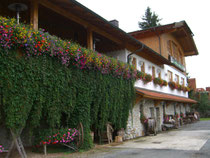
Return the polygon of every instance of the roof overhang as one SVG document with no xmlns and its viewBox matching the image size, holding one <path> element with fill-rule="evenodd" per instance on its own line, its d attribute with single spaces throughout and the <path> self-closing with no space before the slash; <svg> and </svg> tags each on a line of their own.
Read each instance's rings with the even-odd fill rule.
<svg viewBox="0 0 210 158">
<path fill-rule="evenodd" d="M 144 57 L 149 60 L 151 60 L 158 65 L 169 64 L 169 61 L 165 60 L 165 58 L 160 55 L 130 35 L 108 21 L 91 10 L 87 8 L 78 2 L 74 0 L 47 0 L 43 1 L 40 1 L 40 4 L 51 9 L 56 10 L 64 16 L 69 17 L 76 22 L 77 22 L 87 28 L 88 28 L 92 27 L 94 32 L 95 31 L 100 34 L 102 32 L 107 37 L 120 45 L 124 46 L 125 48 L 138 55 Z M 135 51 L 143 47 L 142 46 L 145 48 L 140 52 Z"/>
<path fill-rule="evenodd" d="M 180 21 L 182 22 L 177 22 L 170 24 L 154 27 L 143 30 L 141 30 L 128 33 L 133 36 L 140 39 L 143 38 L 150 36 L 159 35 L 166 33 L 171 33 L 179 42 L 183 49 L 185 57 L 186 56 L 198 55 L 198 51 L 193 38 L 194 35 L 185 21 Z"/>
<path fill-rule="evenodd" d="M 165 101 L 163 100 L 168 101 L 170 101 L 184 103 L 188 103 L 195 104 L 198 102 L 194 100 L 189 98 L 177 96 L 164 93 L 157 92 L 143 89 L 137 88 L 136 89 L 136 93 L 145 98 L 147 98 L 151 99 Z"/>
</svg>

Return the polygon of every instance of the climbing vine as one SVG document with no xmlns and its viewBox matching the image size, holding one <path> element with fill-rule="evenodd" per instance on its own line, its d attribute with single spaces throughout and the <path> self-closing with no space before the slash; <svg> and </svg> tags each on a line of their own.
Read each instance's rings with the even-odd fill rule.
<svg viewBox="0 0 210 158">
<path fill-rule="evenodd" d="M 41 31 L 35 31 L 22 24 L 20 25 L 15 24 L 15 20 L 1 17 L 0 22 L 0 83 L 2 98 L 1 96 L 0 117 L 0 123 L 16 132 L 23 128 L 27 127 L 38 140 L 38 134 L 42 129 L 46 129 L 52 132 L 62 128 L 75 128 L 81 121 L 84 127 L 84 143 L 82 147 L 86 149 L 91 147 L 92 143 L 90 135 L 90 131 L 92 130 L 101 132 L 105 130 L 105 124 L 110 121 L 115 129 L 125 128 L 128 116 L 135 94 L 134 88 L 135 70 L 130 66 L 113 59 L 107 57 L 103 55 L 92 52 L 69 41 L 65 41 Z"/>
<path fill-rule="evenodd" d="M 121 78 L 117 78 L 112 75 L 107 74 L 105 75 L 97 71 L 93 71 L 81 70 L 75 67 L 71 66 L 68 67 L 64 66 L 54 58 L 50 57 L 38 57 L 28 58 L 20 57 L 16 51 L 11 49 L 9 53 L 0 48 L 0 66 L 1 70 L 0 77 L 0 82 L 3 93 L 3 104 L 1 107 L 1 113 L 3 116 L 1 122 L 5 124 L 7 128 L 11 128 L 15 131 L 26 126 L 33 131 L 44 128 L 55 130 L 64 127 L 71 127 L 75 128 L 80 121 L 84 124 L 85 138 L 84 148 L 88 148 L 91 147 L 91 139 L 89 134 L 91 130 L 103 131 L 105 126 L 108 121 L 112 123 L 115 129 L 125 128 L 128 115 L 135 93 L 133 85 L 134 81 Z"/>
</svg>

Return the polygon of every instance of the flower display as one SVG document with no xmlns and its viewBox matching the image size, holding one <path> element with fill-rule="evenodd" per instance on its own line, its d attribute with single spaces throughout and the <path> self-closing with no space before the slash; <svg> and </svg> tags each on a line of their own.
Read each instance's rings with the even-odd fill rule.
<svg viewBox="0 0 210 158">
<path fill-rule="evenodd" d="M 167 86 L 168 84 L 169 83 L 165 80 L 163 80 L 163 86 Z"/>
<path fill-rule="evenodd" d="M 190 90 L 190 88 L 176 83 L 172 81 L 170 82 L 168 82 L 169 87 L 172 89 L 176 89 L 180 91 L 181 91 L 181 90 L 185 92 L 189 92 Z"/>
<path fill-rule="evenodd" d="M 153 80 L 154 84 L 157 84 L 161 86 L 162 87 L 163 86 L 167 86 L 168 85 L 166 80 L 162 80 L 161 78 L 154 78 Z"/>
<path fill-rule="evenodd" d="M 3 152 L 4 148 L 1 144 L 0 147 L 0 153 Z"/>
<path fill-rule="evenodd" d="M 84 48 L 77 44 L 67 40 L 63 40 L 55 36 L 53 36 L 41 29 L 38 31 L 31 29 L 29 25 L 17 24 L 15 19 L 9 19 L 4 17 L 0 17 L 0 46 L 6 50 L 15 49 L 21 49 L 26 57 L 36 56 L 46 56 L 55 57 L 59 59 L 63 65 L 67 66 L 72 65 L 80 69 L 90 69 L 99 71 L 103 74 L 111 74 L 116 77 L 122 77 L 125 79 L 136 79 L 136 75 L 137 73 L 135 68 L 125 63 L 121 62 L 116 59 L 112 58 L 106 56 L 91 50 Z"/>
<path fill-rule="evenodd" d="M 172 82 L 168 82 L 168 84 L 171 89 L 177 89 L 177 86 L 175 82 L 171 81 Z"/>
<path fill-rule="evenodd" d="M 29 25 L 21 24 L 17 24 L 15 19 L 11 19 L 0 16 L 0 45 L 5 51 L 9 52 L 8 50 L 14 49 L 20 50 L 26 58 L 32 57 L 47 56 L 51 57 L 56 58 L 64 65 L 77 67 L 78 69 L 82 69 L 98 71 L 104 74 L 110 74 L 117 78 L 121 78 L 129 80 L 132 79 L 141 79 L 145 84 L 153 80 L 154 84 L 157 84 L 161 86 L 165 86 L 169 85 L 170 89 L 176 89 L 181 90 L 185 92 L 190 91 L 189 87 L 178 85 L 174 82 L 168 82 L 159 78 L 155 78 L 153 79 L 151 75 L 143 72 L 137 71 L 135 67 L 126 63 L 122 62 L 118 60 L 99 53 L 92 50 L 87 49 L 71 41 L 62 39 L 51 35 L 43 29 L 39 29 L 38 31 L 33 30 Z"/>
<path fill-rule="evenodd" d="M 152 75 L 148 74 L 147 73 L 143 79 L 144 83 L 147 83 L 152 81 Z"/>
<path fill-rule="evenodd" d="M 74 127 L 74 129 L 63 129 L 58 132 L 58 133 L 48 136 L 46 136 L 43 138 L 42 139 L 39 144 L 40 145 L 49 144 L 47 145 L 51 144 L 66 143 L 68 143 L 74 141 L 75 137 L 79 134 L 78 129 L 77 131 Z"/>
</svg>

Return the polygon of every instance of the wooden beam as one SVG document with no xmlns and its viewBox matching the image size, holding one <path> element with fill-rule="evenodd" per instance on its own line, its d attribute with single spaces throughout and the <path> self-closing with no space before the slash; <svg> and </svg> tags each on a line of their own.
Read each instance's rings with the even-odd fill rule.
<svg viewBox="0 0 210 158">
<path fill-rule="evenodd" d="M 173 101 L 166 101 L 166 107 L 170 105 L 172 102 Z"/>
<path fill-rule="evenodd" d="M 89 28 L 87 28 L 87 48 L 93 50 L 93 33 L 91 29 Z"/>
<path fill-rule="evenodd" d="M 154 100 L 154 105 L 157 106 L 159 105 L 162 100 Z"/>
<path fill-rule="evenodd" d="M 40 4 L 47 8 L 48 8 L 69 19 L 81 25 L 86 28 L 91 28 L 95 32 L 102 35 L 103 36 L 111 40 L 120 45 L 124 44 L 123 43 L 122 40 L 117 39 L 119 38 L 116 38 L 110 34 L 95 26 L 86 21 L 71 13 L 59 7 L 51 2 L 50 2 L 47 0 L 43 1 L 40 1 Z"/>
<path fill-rule="evenodd" d="M 30 22 L 33 28 L 33 29 L 38 30 L 38 8 L 39 2 L 36 0 L 31 0 L 31 4 L 30 17 Z"/>
<path fill-rule="evenodd" d="M 136 99 L 135 103 L 137 103 L 143 99 L 143 96 L 139 95 L 136 97 Z"/>
</svg>

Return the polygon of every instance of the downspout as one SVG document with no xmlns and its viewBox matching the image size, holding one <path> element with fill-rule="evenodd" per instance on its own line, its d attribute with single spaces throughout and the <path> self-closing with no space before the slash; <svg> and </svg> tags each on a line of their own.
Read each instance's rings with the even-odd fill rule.
<svg viewBox="0 0 210 158">
<path fill-rule="evenodd" d="M 130 60 L 130 56 L 138 52 L 142 51 L 145 45 L 143 44 L 142 43 L 142 47 L 139 49 L 131 53 L 127 56 L 127 63 L 129 64 L 130 61 L 128 60 Z"/>
<path fill-rule="evenodd" d="M 154 26 L 154 31 L 158 38 L 159 42 L 159 47 L 160 55 L 162 55 L 161 50 L 161 41 L 160 36 L 156 31 L 155 27 Z"/>
</svg>

